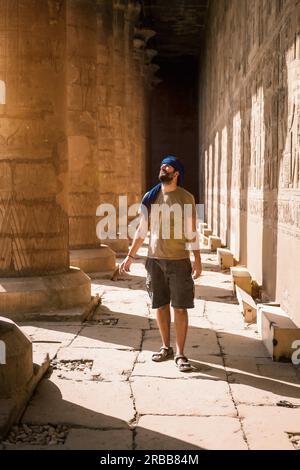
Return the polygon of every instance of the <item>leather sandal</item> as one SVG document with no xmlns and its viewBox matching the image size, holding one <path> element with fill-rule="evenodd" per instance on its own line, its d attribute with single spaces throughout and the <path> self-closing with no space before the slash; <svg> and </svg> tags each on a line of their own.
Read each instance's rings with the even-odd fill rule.
<svg viewBox="0 0 300 470">
<path fill-rule="evenodd" d="M 179 371 L 183 372 L 187 372 L 192 370 L 192 367 L 186 356 L 182 355 L 176 355 L 174 358 L 176 366 L 178 367 Z"/>
<path fill-rule="evenodd" d="M 153 353 L 152 357 L 152 361 L 157 362 L 161 362 L 173 357 L 174 354 L 173 349 L 172 347 L 164 347 L 162 346 L 159 351 L 160 352 L 154 353 Z"/>
</svg>

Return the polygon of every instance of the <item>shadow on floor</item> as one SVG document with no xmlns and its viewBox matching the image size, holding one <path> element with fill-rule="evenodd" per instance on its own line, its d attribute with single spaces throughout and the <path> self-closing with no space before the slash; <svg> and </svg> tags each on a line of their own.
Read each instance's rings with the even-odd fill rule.
<svg viewBox="0 0 300 470">
<path fill-rule="evenodd" d="M 52 449 L 59 450 L 75 449 L 114 450 L 130 450 L 134 449 L 141 450 L 147 449 L 172 450 L 188 449 L 191 450 L 202 450 L 202 448 L 185 441 L 161 433 L 155 432 L 137 425 L 134 429 L 129 427 L 127 422 L 109 415 L 97 412 L 74 403 L 63 398 L 62 394 L 58 386 L 48 379 L 43 379 L 36 391 L 22 418 L 21 422 L 29 425 L 62 424 L 70 426 L 69 435 L 71 441 L 68 441 L 68 434 L 64 445 L 59 446 L 55 445 Z M 99 400 L 101 400 L 101 383 L 98 383 L 99 391 Z M 9 447 L 18 451 L 18 445 Z M 113 438 L 111 431 L 118 432 Z M 51 450 L 51 446 L 45 446 L 45 449 Z M 135 411 L 132 408 L 132 417 Z"/>
</svg>

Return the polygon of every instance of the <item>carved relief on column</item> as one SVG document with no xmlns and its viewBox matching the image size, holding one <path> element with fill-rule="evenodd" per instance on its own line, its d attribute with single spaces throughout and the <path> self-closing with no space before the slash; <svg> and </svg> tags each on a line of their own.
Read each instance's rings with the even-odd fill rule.
<svg viewBox="0 0 300 470">
<path fill-rule="evenodd" d="M 127 183 L 127 189 L 126 193 L 128 198 L 128 206 L 138 201 L 136 195 L 139 194 L 139 183 L 140 185 L 138 174 L 139 162 L 136 158 L 136 135 L 135 131 L 136 127 L 136 123 L 135 118 L 137 110 L 136 93 L 136 89 L 137 85 L 136 80 L 134 58 L 134 48 L 133 41 L 135 26 L 138 20 L 141 9 L 141 5 L 129 0 L 125 13 L 125 81 L 126 93 L 125 98 L 126 120 L 126 137 L 127 159 L 128 178 Z"/>
<path fill-rule="evenodd" d="M 97 140 L 97 164 L 98 186 L 99 200 L 104 203 L 116 203 L 116 198 L 114 194 L 115 164 L 114 132 L 113 121 L 113 64 L 112 60 L 113 52 L 113 10 L 111 1 L 103 0 L 97 0 L 97 72 L 96 76 L 97 86 L 97 98 L 96 102 L 97 106 L 97 122 L 96 126 Z"/>
<path fill-rule="evenodd" d="M 0 31 L 1 37 L 0 60 L 0 80 L 6 81 L 5 108 L 0 110 L 0 272 L 5 277 L 1 281 L 2 289 L 0 293 L 0 312 L 12 317 L 23 312 L 45 311 L 73 307 L 90 301 L 90 279 L 79 270 L 69 269 L 68 195 L 67 190 L 68 159 L 65 120 L 66 116 L 65 99 L 66 2 L 30 2 L 5 0 L 0 3 Z"/>
<path fill-rule="evenodd" d="M 63 1 L 54 24 L 49 15 L 47 1 L 38 6 L 35 2 L 26 2 L 5 0 L 0 3 L 0 24 L 1 36 L 0 59 L 0 77 L 5 87 L 5 100 L 0 110 L 0 272 L 5 276 L 18 276 L 39 274 L 63 271 L 69 267 L 67 201 L 65 183 L 67 171 L 67 154 L 64 121 L 64 91 L 65 13 Z"/>
<path fill-rule="evenodd" d="M 115 189 L 117 193 L 123 193 L 127 185 L 128 178 L 127 171 L 127 165 L 123 163 L 127 162 L 126 147 L 126 139 L 125 92 L 125 64 L 124 60 L 125 52 L 125 39 L 124 35 L 125 31 L 125 1 L 117 0 L 113 0 L 113 55 L 112 57 L 113 63 L 113 128 L 114 128 L 115 160 L 117 176 L 117 180 L 115 183 Z"/>
<path fill-rule="evenodd" d="M 133 43 L 134 47 L 133 56 L 134 86 L 133 94 L 136 107 L 133 119 L 134 125 L 134 137 L 135 145 L 134 152 L 137 165 L 135 171 L 136 190 L 133 194 L 134 202 L 138 202 L 142 193 L 145 191 L 146 167 L 146 133 L 148 102 L 148 97 L 149 77 L 155 68 L 155 65 L 150 65 L 146 46 L 149 39 L 155 35 L 155 31 L 148 29 L 135 28 L 135 33 Z"/>
<path fill-rule="evenodd" d="M 69 168 L 69 212 L 70 234 L 70 249 L 98 247 L 100 242 L 96 236 L 96 209 L 98 204 L 96 164 L 96 42 L 96 20 L 94 0 L 67 0 L 67 121 Z"/>
</svg>

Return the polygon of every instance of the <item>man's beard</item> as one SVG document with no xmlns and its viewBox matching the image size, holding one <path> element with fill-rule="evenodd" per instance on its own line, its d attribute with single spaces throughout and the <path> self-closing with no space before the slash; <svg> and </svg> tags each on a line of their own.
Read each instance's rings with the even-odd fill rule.
<svg viewBox="0 0 300 470">
<path fill-rule="evenodd" d="M 174 172 L 170 173 L 164 172 L 166 173 L 164 173 L 160 175 L 159 176 L 159 181 L 166 184 L 170 184 L 172 181 L 174 177 Z"/>
</svg>

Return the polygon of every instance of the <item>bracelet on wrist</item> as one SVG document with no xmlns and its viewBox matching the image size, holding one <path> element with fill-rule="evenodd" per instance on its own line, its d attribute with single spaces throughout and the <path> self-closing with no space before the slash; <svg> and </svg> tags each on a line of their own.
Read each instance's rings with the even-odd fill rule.
<svg viewBox="0 0 300 470">
<path fill-rule="evenodd" d="M 129 258 L 136 259 L 135 257 L 129 254 L 127 255 Z"/>
</svg>

